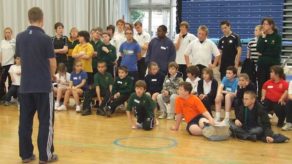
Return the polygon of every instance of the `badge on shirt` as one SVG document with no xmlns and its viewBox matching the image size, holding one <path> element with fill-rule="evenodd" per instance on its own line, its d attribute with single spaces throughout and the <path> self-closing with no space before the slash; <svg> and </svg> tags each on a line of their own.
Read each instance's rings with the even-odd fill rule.
<svg viewBox="0 0 292 164">
<path fill-rule="evenodd" d="M 272 40 L 271 44 L 275 44 L 275 40 Z"/>
<path fill-rule="evenodd" d="M 155 82 L 157 81 L 157 79 L 153 79 L 150 81 Z"/>
<path fill-rule="evenodd" d="M 272 89 L 274 87 L 271 85 L 266 87 L 269 89 Z"/>
<path fill-rule="evenodd" d="M 139 105 L 140 103 L 140 101 L 136 99 L 134 99 L 134 102 L 138 103 Z"/>
<path fill-rule="evenodd" d="M 267 40 L 264 41 L 267 43 Z"/>
<path fill-rule="evenodd" d="M 163 46 L 161 46 L 161 48 L 162 50 L 166 50 L 167 48 Z"/>
<path fill-rule="evenodd" d="M 231 92 L 232 90 L 229 86 L 228 88 L 227 86 L 226 91 Z"/>
<path fill-rule="evenodd" d="M 78 78 L 77 77 L 73 77 L 73 80 L 77 80 Z"/>
<path fill-rule="evenodd" d="M 229 40 L 229 43 L 233 43 L 233 41 L 231 40 Z"/>
<path fill-rule="evenodd" d="M 123 84 L 122 81 L 117 81 L 118 84 Z"/>
<path fill-rule="evenodd" d="M 224 43 L 224 40 L 221 42 Z"/>
</svg>

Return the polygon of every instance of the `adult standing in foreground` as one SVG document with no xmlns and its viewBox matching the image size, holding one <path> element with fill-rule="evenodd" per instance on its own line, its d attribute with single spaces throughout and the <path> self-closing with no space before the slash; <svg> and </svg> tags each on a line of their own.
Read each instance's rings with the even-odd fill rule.
<svg viewBox="0 0 292 164">
<path fill-rule="evenodd" d="M 16 54 L 22 59 L 22 78 L 20 88 L 20 103 L 19 138 L 19 152 L 23 163 L 29 162 L 35 159 L 35 155 L 33 154 L 32 133 L 33 120 L 36 110 L 38 114 L 39 124 L 38 142 L 39 158 L 41 164 L 49 162 L 53 162 L 57 160 L 57 155 L 53 154 L 54 150 L 53 141 L 53 126 L 54 120 L 52 82 L 56 68 L 56 62 L 53 45 L 50 37 L 46 35 L 42 28 L 44 24 L 43 19 L 43 13 L 41 9 L 37 7 L 33 7 L 28 12 L 28 17 L 30 25 L 26 30 L 18 34 L 16 41 Z"/>
</svg>

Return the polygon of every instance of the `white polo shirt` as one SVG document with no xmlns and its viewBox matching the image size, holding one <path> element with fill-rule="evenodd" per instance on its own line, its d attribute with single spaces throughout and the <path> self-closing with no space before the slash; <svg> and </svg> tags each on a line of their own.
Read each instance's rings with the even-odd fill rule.
<svg viewBox="0 0 292 164">
<path fill-rule="evenodd" d="M 220 55 L 220 53 L 215 43 L 209 39 L 207 39 L 202 43 L 198 40 L 200 39 L 196 39 L 189 44 L 186 49 L 185 52 L 186 55 L 191 56 L 192 60 L 191 61 L 192 65 L 195 65 L 200 64 L 206 66 L 207 68 L 210 63 L 211 65 L 212 59 L 212 55 L 215 56 L 215 57 Z"/>
<path fill-rule="evenodd" d="M 145 45 L 145 44 L 150 42 L 151 40 L 150 34 L 144 31 L 139 35 L 137 32 L 134 36 L 134 39 L 137 41 L 140 46 L 141 47 Z M 142 53 L 142 57 L 145 57 L 147 52 L 146 50 L 143 55 Z"/>
<path fill-rule="evenodd" d="M 181 65 L 185 65 L 186 63 L 185 64 L 185 59 L 184 54 L 187 47 L 192 41 L 197 39 L 198 38 L 194 35 L 190 33 L 187 33 L 185 37 L 181 40 L 179 49 L 176 52 L 176 63 Z M 177 43 L 179 38 L 179 34 L 176 34 L 174 41 L 174 45 L 175 44 Z"/>
<path fill-rule="evenodd" d="M 15 46 L 16 44 L 15 39 L 12 39 L 8 41 L 6 40 L 2 40 L 0 43 L 0 55 L 2 55 L 2 61 L 0 61 L 3 67 L 4 66 L 10 65 L 14 64 Z"/>
<path fill-rule="evenodd" d="M 119 51 L 121 44 L 126 41 L 126 37 L 123 30 L 123 32 L 119 32 L 117 30 L 114 34 L 114 35 L 110 42 L 116 49 L 117 53 L 117 61 L 119 56 L 120 57 L 121 55 Z"/>
</svg>

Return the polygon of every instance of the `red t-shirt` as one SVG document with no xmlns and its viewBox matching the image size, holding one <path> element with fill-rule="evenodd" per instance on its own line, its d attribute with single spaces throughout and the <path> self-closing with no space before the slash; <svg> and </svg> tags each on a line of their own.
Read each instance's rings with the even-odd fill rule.
<svg viewBox="0 0 292 164">
<path fill-rule="evenodd" d="M 201 114 L 207 111 L 204 105 L 198 97 L 194 95 L 192 95 L 187 99 L 185 99 L 181 97 L 177 97 L 176 99 L 175 106 L 176 114 L 180 114 L 184 115 L 184 117 L 187 123 L 188 123 L 194 118 L 200 114 Z"/>
<path fill-rule="evenodd" d="M 273 102 L 278 102 L 281 97 L 286 90 L 288 90 L 288 86 L 289 86 L 288 82 L 284 80 L 280 80 L 280 81 L 276 83 L 276 82 L 272 80 L 269 80 L 265 82 L 262 88 L 267 91 L 266 92 L 265 98 Z"/>
</svg>

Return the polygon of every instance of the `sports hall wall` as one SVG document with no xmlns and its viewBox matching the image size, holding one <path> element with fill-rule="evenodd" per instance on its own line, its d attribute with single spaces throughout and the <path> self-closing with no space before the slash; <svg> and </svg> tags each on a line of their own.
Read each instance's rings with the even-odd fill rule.
<svg viewBox="0 0 292 164">
<path fill-rule="evenodd" d="M 231 23 L 232 31 L 240 35 L 243 44 L 248 42 L 249 38 L 253 38 L 254 27 L 260 23 L 263 17 L 272 17 L 276 23 L 277 26 L 280 33 L 282 32 L 283 18 L 283 8 L 284 0 L 182 0 L 181 5 L 181 20 L 188 21 L 190 24 L 190 31 L 194 33 L 199 25 L 207 25 L 209 29 L 209 37 L 216 41 L 222 36 L 221 30 L 219 25 L 222 20 L 229 20 Z M 243 49 L 242 58 L 245 58 L 246 53 L 246 49 Z"/>
</svg>

